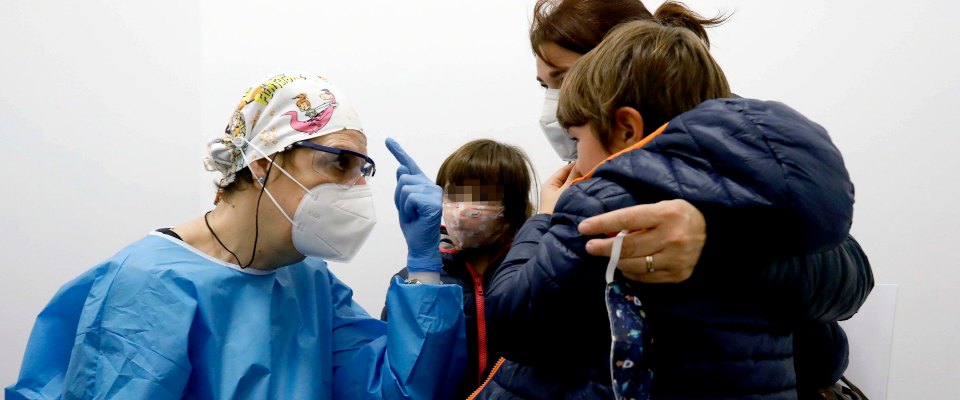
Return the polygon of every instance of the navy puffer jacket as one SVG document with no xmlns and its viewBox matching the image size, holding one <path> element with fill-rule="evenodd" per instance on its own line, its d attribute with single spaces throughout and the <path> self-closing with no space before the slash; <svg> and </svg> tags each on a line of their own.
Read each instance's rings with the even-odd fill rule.
<svg viewBox="0 0 960 400">
<path fill-rule="evenodd" d="M 584 249 L 589 238 L 577 233 L 577 224 L 587 217 L 634 205 L 680 198 L 690 202 L 705 214 L 708 241 L 692 278 L 678 284 L 641 285 L 639 291 L 654 342 L 647 354 L 653 364 L 653 399 L 797 399 L 797 375 L 793 355 L 795 330 L 835 329 L 831 322 L 853 315 L 873 286 L 869 265 L 855 241 L 847 235 L 852 221 L 854 191 L 840 155 L 823 128 L 783 104 L 744 99 L 711 100 L 673 119 L 663 131 L 643 147 L 626 152 L 600 165 L 591 176 L 563 193 L 552 216 L 534 216 L 518 234 L 512 249 L 489 287 L 486 307 L 493 346 L 508 359 L 479 398 L 611 398 L 609 367 L 610 335 L 604 301 L 604 259 L 591 256 Z M 820 365 L 832 377 L 846 365 Z M 845 338 L 837 351 L 846 354 Z"/>
</svg>

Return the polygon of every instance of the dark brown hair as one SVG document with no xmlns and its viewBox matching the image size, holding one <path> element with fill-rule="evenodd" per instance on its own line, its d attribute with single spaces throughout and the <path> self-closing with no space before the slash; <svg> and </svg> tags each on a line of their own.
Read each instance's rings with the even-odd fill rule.
<svg viewBox="0 0 960 400">
<path fill-rule="evenodd" d="M 534 207 L 530 196 L 533 179 L 533 169 L 530 160 L 520 148 L 487 139 L 481 139 L 466 143 L 445 159 L 438 172 L 436 183 L 446 191 L 450 186 L 466 186 L 479 182 L 484 185 L 497 186 L 503 189 L 504 216 L 509 226 L 508 232 L 511 238 L 532 214 Z"/>
<path fill-rule="evenodd" d="M 246 166 L 235 172 L 235 179 L 231 182 L 222 186 L 218 183 L 215 183 L 217 194 L 214 201 L 215 206 L 221 200 L 237 192 L 245 190 L 250 186 L 254 185 L 254 176 L 249 166 Z M 282 167 L 288 166 L 288 157 L 283 155 L 289 152 L 285 150 L 281 150 L 272 156 L 271 159 Z"/>
<path fill-rule="evenodd" d="M 669 25 L 683 27 L 691 30 L 709 46 L 709 40 L 705 28 L 721 24 L 728 18 L 722 15 L 712 18 L 705 18 L 695 13 L 679 2 L 668 1 L 651 14 L 640 0 L 538 0 L 534 8 L 534 13 L 530 31 L 530 40 L 534 53 L 547 64 L 552 66 L 551 61 L 542 56 L 541 47 L 548 43 L 553 43 L 565 49 L 581 54 L 585 54 L 597 46 L 608 32 L 618 25 L 627 22 L 641 20 L 653 20 Z"/>
<path fill-rule="evenodd" d="M 643 118 L 643 134 L 647 135 L 680 114 L 710 99 L 730 97 L 730 89 L 724 73 L 710 54 L 704 42 L 688 29 L 675 26 L 666 26 L 650 21 L 635 21 L 618 26 L 593 50 L 584 55 L 568 73 L 561 88 L 557 119 L 565 127 L 589 124 L 605 146 L 609 148 L 616 110 L 622 107 L 631 107 L 637 110 Z"/>
</svg>

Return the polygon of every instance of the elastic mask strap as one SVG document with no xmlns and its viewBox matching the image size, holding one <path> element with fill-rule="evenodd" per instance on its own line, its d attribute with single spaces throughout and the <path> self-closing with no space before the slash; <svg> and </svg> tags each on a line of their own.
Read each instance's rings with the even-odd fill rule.
<svg viewBox="0 0 960 400">
<path fill-rule="evenodd" d="M 619 261 L 624 237 L 629 233 L 627 230 L 622 230 L 616 235 L 611 252 L 611 256 L 606 271 L 606 282 L 609 283 L 613 282 L 616 268 Z"/>
<path fill-rule="evenodd" d="M 285 175 L 304 190 L 309 195 L 309 190 L 286 171 L 271 159 L 260 149 L 252 143 L 244 138 L 240 138 L 261 155 L 277 168 Z M 258 179 L 254 180 L 259 184 L 270 199 L 285 218 L 293 225 L 295 225 L 293 219 L 287 215 L 279 203 L 265 186 L 266 182 L 262 182 Z M 245 164 L 249 166 L 251 162 L 246 156 L 244 152 L 240 152 L 244 159 Z"/>
</svg>

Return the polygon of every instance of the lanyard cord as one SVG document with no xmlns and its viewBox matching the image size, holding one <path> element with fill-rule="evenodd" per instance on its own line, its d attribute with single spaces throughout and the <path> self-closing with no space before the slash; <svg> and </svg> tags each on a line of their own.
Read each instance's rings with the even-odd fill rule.
<svg viewBox="0 0 960 400">
<path fill-rule="evenodd" d="M 232 255 L 233 255 L 236 260 L 238 266 L 241 266 L 241 268 L 244 268 L 241 262 L 236 254 L 228 248 L 225 245 L 214 231 L 209 222 L 208 217 L 212 210 L 204 213 L 204 219 L 207 227 L 210 232 L 221 246 L 225 250 Z"/>
<path fill-rule="evenodd" d="M 271 162 L 266 172 L 266 177 L 264 178 L 264 182 L 261 186 L 261 191 L 258 196 L 255 218 L 255 238 L 250 261 L 245 265 L 242 264 L 238 256 L 225 245 L 215 232 L 209 222 L 208 217 L 212 210 L 205 213 L 204 218 L 207 228 L 221 246 L 236 259 L 237 265 L 244 269 L 250 267 L 255 259 L 259 233 L 259 208 L 265 189 L 266 180 L 269 176 L 270 170 L 272 169 L 273 163 Z"/>
</svg>

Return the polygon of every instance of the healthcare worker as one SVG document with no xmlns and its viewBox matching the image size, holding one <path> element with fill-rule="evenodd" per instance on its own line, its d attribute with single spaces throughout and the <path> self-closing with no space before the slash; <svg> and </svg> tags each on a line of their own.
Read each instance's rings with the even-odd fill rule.
<svg viewBox="0 0 960 400">
<path fill-rule="evenodd" d="M 215 209 L 192 221 L 150 233 L 64 286 L 39 315 L 30 338 L 18 382 L 6 389 L 6 399 L 75 398 L 172 399 L 184 398 L 211 399 L 252 398 L 316 399 L 449 398 L 465 363 L 465 337 L 460 286 L 421 284 L 436 280 L 442 265 L 438 248 L 439 236 L 420 233 L 439 231 L 443 192 L 427 180 L 394 141 L 390 147 L 401 163 L 396 201 L 409 250 L 407 263 L 412 279 L 395 279 L 388 290 L 389 324 L 369 316 L 352 298 L 352 291 L 329 271 L 325 260 L 348 261 L 357 253 L 376 222 L 368 179 L 374 175 L 375 163 L 366 155 L 367 137 L 349 100 L 325 79 L 311 74 L 279 74 L 247 90 L 224 132 L 210 143 L 206 165 L 222 174 Z"/>
</svg>

